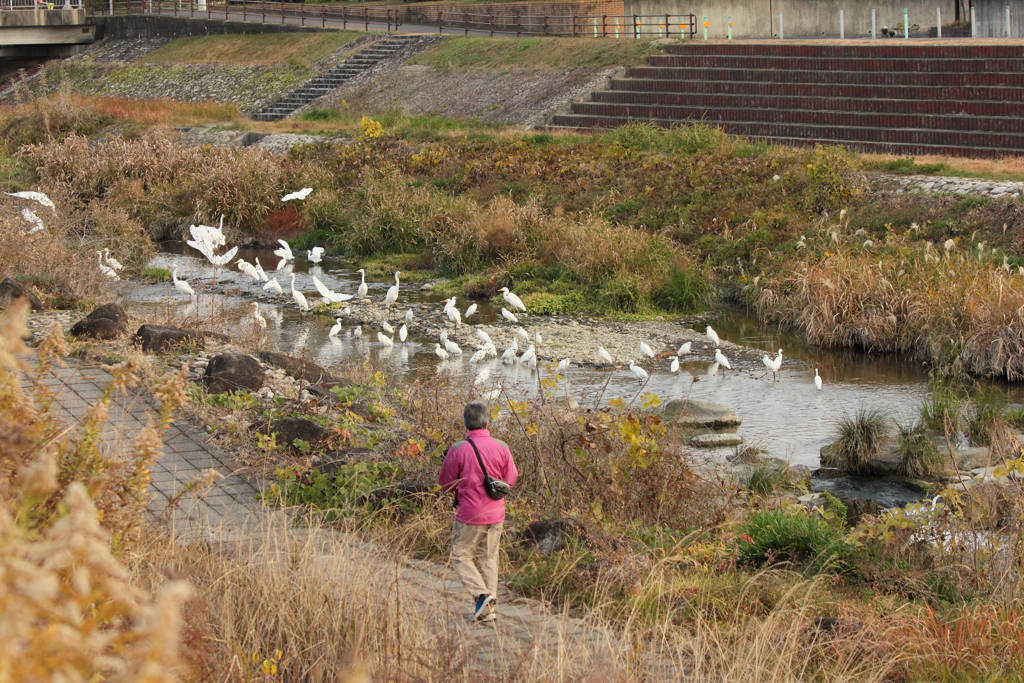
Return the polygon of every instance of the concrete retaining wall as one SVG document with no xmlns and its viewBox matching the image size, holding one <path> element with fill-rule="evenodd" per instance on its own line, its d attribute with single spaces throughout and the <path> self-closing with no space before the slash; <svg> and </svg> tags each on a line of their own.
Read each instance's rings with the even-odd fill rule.
<svg viewBox="0 0 1024 683">
<path fill-rule="evenodd" d="M 439 12 L 459 14 L 464 13 L 507 17 L 518 16 L 557 16 L 561 17 L 580 16 L 625 16 L 625 6 L 623 0 L 579 0 L 571 2 L 517 2 L 463 5 L 446 3 L 418 3 L 414 5 L 404 5 L 398 8 L 403 12 L 402 21 L 407 24 L 421 24 L 436 25 Z"/>
<path fill-rule="evenodd" d="M 290 25 L 193 18 L 171 17 L 147 15 L 131 15 L 127 16 L 94 16 L 96 27 L 96 39 L 176 38 L 211 35 L 238 34 L 263 34 L 301 32 L 333 31 L 337 29 Z"/>
<path fill-rule="evenodd" d="M 839 10 L 843 8 L 845 16 L 845 32 L 848 37 L 868 35 L 871 28 L 871 8 L 876 9 L 876 25 L 879 32 L 883 26 L 894 27 L 903 21 L 903 8 L 909 8 L 909 25 L 918 24 L 923 33 L 936 24 L 936 7 L 941 8 L 943 24 L 951 22 L 954 17 L 954 0 L 877 0 L 872 3 L 852 3 L 847 0 L 624 0 L 625 14 L 654 15 L 693 13 L 698 21 L 697 39 L 702 39 L 702 23 L 705 15 L 709 23 L 709 38 L 727 38 L 728 16 L 732 17 L 734 38 L 769 38 L 778 36 L 779 11 L 783 12 L 784 38 L 828 35 L 839 36 Z M 1011 0 L 1023 5 L 1024 0 Z"/>
<path fill-rule="evenodd" d="M 1007 37 L 1006 6 L 1010 7 L 1009 37 L 1024 37 L 1024 0 L 974 0 L 976 28 L 976 37 Z"/>
</svg>

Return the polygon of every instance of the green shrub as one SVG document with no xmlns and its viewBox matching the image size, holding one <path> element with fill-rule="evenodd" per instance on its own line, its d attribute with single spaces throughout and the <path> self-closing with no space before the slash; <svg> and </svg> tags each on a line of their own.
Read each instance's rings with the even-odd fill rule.
<svg viewBox="0 0 1024 683">
<path fill-rule="evenodd" d="M 168 282 L 172 279 L 170 271 L 164 268 L 156 267 L 148 267 L 141 273 L 141 277 L 147 284 L 154 284 L 162 282 Z"/>
<path fill-rule="evenodd" d="M 948 384 L 937 382 L 933 384 L 931 397 L 922 403 L 920 414 L 921 421 L 927 429 L 933 432 L 944 435 L 948 438 L 954 438 L 964 425 L 965 402 L 958 391 Z"/>
<path fill-rule="evenodd" d="M 827 504 L 834 515 L 835 523 L 840 527 L 845 526 L 848 518 L 848 507 L 829 491 L 822 491 L 821 497 Z"/>
<path fill-rule="evenodd" d="M 937 446 L 929 436 L 923 424 L 917 423 L 913 425 L 898 425 L 898 450 L 901 457 L 901 462 L 898 471 L 899 475 L 915 478 L 937 476 L 943 472 L 944 466 L 942 456 Z"/>
<path fill-rule="evenodd" d="M 537 292 L 525 295 L 523 301 L 529 311 L 534 314 L 544 315 L 567 314 L 579 313 L 587 310 L 585 297 L 579 293 L 563 295 Z"/>
<path fill-rule="evenodd" d="M 715 287 L 705 273 L 695 268 L 677 268 L 672 270 L 667 283 L 654 295 L 654 303 L 664 310 L 680 313 L 696 313 L 704 311 L 712 304 L 715 293 Z"/>
<path fill-rule="evenodd" d="M 967 433 L 972 443 L 979 445 L 990 446 L 1000 441 L 1001 437 L 1005 436 L 1007 431 L 1007 422 L 1004 416 L 1006 412 L 1005 397 L 992 390 L 987 390 L 978 394 L 972 402 L 972 407 L 967 422 Z"/>
<path fill-rule="evenodd" d="M 852 474 L 868 474 L 872 471 L 868 461 L 881 456 L 890 432 L 889 418 L 879 410 L 862 408 L 854 416 L 844 415 L 837 424 L 837 437 L 828 454 L 828 464 L 843 469 Z"/>
<path fill-rule="evenodd" d="M 756 512 L 736 528 L 736 533 L 741 537 L 738 561 L 743 566 L 761 567 L 789 563 L 803 568 L 809 573 L 831 572 L 842 573 L 850 570 L 853 550 L 836 528 L 831 527 L 818 515 L 778 510 Z M 741 539 L 745 536 L 751 540 Z"/>
<path fill-rule="evenodd" d="M 749 490 L 761 496 L 768 496 L 774 493 L 782 490 L 787 486 L 789 479 L 789 475 L 788 468 L 776 468 L 760 465 L 756 465 L 751 472 L 750 482 L 748 486 Z"/>
<path fill-rule="evenodd" d="M 375 490 L 394 485 L 403 473 L 398 466 L 388 463 L 358 462 L 342 465 L 336 472 L 325 474 L 316 469 L 305 471 L 292 467 L 276 470 L 277 482 L 265 495 L 280 502 L 282 506 L 301 506 L 327 513 L 326 517 L 330 519 L 364 510 L 370 505 L 371 495 Z"/>
</svg>

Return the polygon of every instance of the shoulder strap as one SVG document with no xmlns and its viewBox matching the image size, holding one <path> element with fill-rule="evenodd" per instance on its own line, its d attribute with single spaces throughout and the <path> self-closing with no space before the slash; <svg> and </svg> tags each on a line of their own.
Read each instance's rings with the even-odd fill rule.
<svg viewBox="0 0 1024 683">
<path fill-rule="evenodd" d="M 489 476 L 483 462 L 479 452 L 475 444 L 472 439 L 468 438 L 466 439 L 472 447 L 476 455 L 476 457 L 485 477 L 485 478 Z"/>
</svg>

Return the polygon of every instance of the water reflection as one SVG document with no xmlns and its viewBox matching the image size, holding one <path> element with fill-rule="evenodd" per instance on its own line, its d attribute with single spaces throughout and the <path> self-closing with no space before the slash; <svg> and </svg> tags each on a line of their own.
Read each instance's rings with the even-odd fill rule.
<svg viewBox="0 0 1024 683">
<path fill-rule="evenodd" d="M 834 352 L 806 346 L 798 336 L 762 327 L 742 313 L 730 312 L 711 322 L 722 338 L 772 352 L 782 347 L 787 359 L 776 382 L 760 363 L 727 372 L 709 359 L 684 359 L 678 374 L 668 372 L 669 360 L 662 361 L 642 391 L 656 393 L 664 399 L 689 398 L 723 404 L 737 411 L 744 423 L 738 430 L 749 442 L 757 441 L 774 455 L 815 467 L 820 447 L 829 442 L 836 419 L 863 406 L 881 408 L 900 421 L 912 420 L 928 391 L 928 369 L 905 358 L 891 355 L 869 355 L 847 350 Z M 284 295 L 259 306 L 267 321 L 266 340 L 286 352 L 305 355 L 330 368 L 350 358 L 375 358 L 409 374 L 450 372 L 470 383 L 486 367 L 492 376 L 478 388 L 481 395 L 501 386 L 513 394 L 536 396 L 539 374 L 548 372 L 542 362 L 538 373 L 524 366 L 503 364 L 499 358 L 475 364 L 457 353 L 443 363 L 434 353 L 435 340 L 411 333 L 406 343 L 387 346 L 377 341 L 376 327 L 355 335 L 356 325 L 346 326 L 337 338 L 327 337 L 334 320 L 300 313 L 288 293 L 287 283 Z M 163 284 L 138 286 L 129 298 L 156 315 L 170 307 L 194 312 L 198 321 L 216 317 L 238 321 L 238 331 L 244 330 L 250 310 L 247 299 L 222 294 L 236 286 L 244 289 L 246 277 L 236 270 L 221 270 L 215 283 L 212 268 L 197 252 L 180 243 L 165 243 L 152 265 L 165 268 L 177 263 L 180 276 L 190 280 L 201 296 L 192 303 Z M 634 401 L 641 386 L 627 369 L 584 369 L 573 367 L 563 373 L 584 406 L 619 397 Z M 312 267 L 301 257 L 278 271 L 267 271 L 269 278 L 295 272 L 297 289 L 311 294 L 311 303 L 319 302 L 310 278 L 314 273 L 329 289 L 354 295 L 361 279 L 357 270 L 331 260 Z M 416 285 L 402 285 L 393 323 L 410 308 L 418 319 L 427 310 L 441 310 L 442 299 L 420 291 Z M 500 311 L 481 299 L 471 322 L 489 324 L 500 318 Z M 277 264 L 271 249 L 239 249 L 239 258 Z M 370 297 L 381 302 L 393 279 L 367 283 Z M 1020 401 L 1020 386 L 1003 387 L 1013 401 Z M 823 390 L 817 391 L 813 383 L 815 367 L 824 379 Z M 471 302 L 459 301 L 462 310 Z"/>
</svg>

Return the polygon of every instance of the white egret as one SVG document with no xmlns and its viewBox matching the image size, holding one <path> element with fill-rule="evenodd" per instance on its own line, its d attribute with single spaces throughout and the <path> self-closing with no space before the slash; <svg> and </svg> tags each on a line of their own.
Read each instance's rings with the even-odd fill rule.
<svg viewBox="0 0 1024 683">
<path fill-rule="evenodd" d="M 686 342 L 680 346 L 677 352 L 679 356 L 688 354 L 691 352 L 691 348 L 692 342 Z"/>
<path fill-rule="evenodd" d="M 514 323 L 518 323 L 518 320 L 516 316 L 505 308 L 501 308 L 501 313 L 502 317 L 509 321 Z"/>
<path fill-rule="evenodd" d="M 478 305 L 474 303 L 469 306 L 466 310 L 464 317 L 468 319 L 471 316 L 477 311 Z"/>
<path fill-rule="evenodd" d="M 522 327 L 518 327 L 516 331 L 516 336 L 523 339 L 524 343 L 529 344 L 529 336 L 527 332 Z"/>
<path fill-rule="evenodd" d="M 680 364 L 678 356 L 673 358 L 670 364 L 670 372 L 674 373 L 678 373 L 680 368 Z"/>
<path fill-rule="evenodd" d="M 259 314 L 259 306 L 258 302 L 252 302 L 251 305 L 253 308 L 251 316 L 254 321 L 254 325 L 257 326 L 263 330 L 265 330 L 267 326 L 267 322 L 265 318 Z"/>
<path fill-rule="evenodd" d="M 444 344 L 447 340 L 448 336 L 446 330 L 442 330 L 439 334 L 439 338 L 441 343 Z"/>
<path fill-rule="evenodd" d="M 393 345 L 393 340 L 385 336 L 383 332 L 378 331 L 377 336 L 379 342 L 385 346 L 389 347 Z"/>
<path fill-rule="evenodd" d="M 456 325 L 456 328 L 460 328 L 462 323 L 460 311 L 452 305 L 447 311 L 449 319 Z"/>
<path fill-rule="evenodd" d="M 21 212 L 23 219 L 34 226 L 29 230 L 27 234 L 33 234 L 44 229 L 44 223 L 35 213 L 26 207 L 23 207 Z"/>
<path fill-rule="evenodd" d="M 599 346 L 597 353 L 600 358 L 604 361 L 609 364 L 613 364 L 614 362 L 612 357 L 607 350 L 605 350 L 603 346 Z"/>
<path fill-rule="evenodd" d="M 406 323 L 412 323 L 413 321 L 413 317 L 414 317 L 412 309 L 408 309 L 405 314 L 405 319 Z"/>
<path fill-rule="evenodd" d="M 486 351 L 482 346 L 471 356 L 470 361 L 472 363 L 476 363 L 480 362 L 485 359 L 486 355 L 487 355 Z"/>
<path fill-rule="evenodd" d="M 476 333 L 478 337 L 483 344 L 493 344 L 493 342 L 489 335 L 482 329 L 477 329 Z"/>
<path fill-rule="evenodd" d="M 399 338 L 402 343 L 406 342 L 408 335 L 408 328 L 404 323 L 398 331 Z"/>
<path fill-rule="evenodd" d="M 558 366 L 558 370 L 563 372 L 567 370 L 571 366 L 571 362 L 570 358 L 564 358 L 559 361 Z"/>
<path fill-rule="evenodd" d="M 531 370 L 536 369 L 536 368 L 538 364 L 538 359 L 536 355 L 535 355 L 530 358 L 529 362 L 529 366 Z"/>
<path fill-rule="evenodd" d="M 283 291 L 276 277 L 271 279 L 267 283 L 263 285 L 263 289 L 269 291 L 275 292 L 278 297 L 282 296 Z"/>
<path fill-rule="evenodd" d="M 474 380 L 474 385 L 478 385 L 482 384 L 487 381 L 490 377 L 490 369 L 485 367 L 479 372 Z"/>
<path fill-rule="evenodd" d="M 303 293 L 294 288 L 296 274 L 292 273 L 290 274 L 291 282 L 291 293 L 293 298 L 301 311 L 305 312 L 309 310 L 309 305 Z"/>
<path fill-rule="evenodd" d="M 512 308 L 525 312 L 527 310 L 521 299 L 515 294 L 510 292 L 509 288 L 503 287 L 498 291 L 501 291 L 504 299 Z"/>
<path fill-rule="evenodd" d="M 817 390 L 820 391 L 822 387 L 822 379 L 819 374 L 817 368 L 815 368 L 815 376 L 813 380 Z"/>
<path fill-rule="evenodd" d="M 368 290 L 368 287 L 365 281 L 365 270 L 361 268 L 357 272 L 361 273 L 361 283 L 357 290 L 357 295 L 360 299 L 365 298 Z"/>
<path fill-rule="evenodd" d="M 288 260 L 286 259 L 281 259 L 278 263 L 275 269 L 275 270 L 279 272 L 283 270 L 288 264 Z"/>
<path fill-rule="evenodd" d="M 448 352 L 444 349 L 442 349 L 440 344 L 435 344 L 435 354 L 443 360 L 448 360 L 449 356 Z"/>
<path fill-rule="evenodd" d="M 539 331 L 535 333 L 535 343 L 538 347 L 542 345 L 542 336 Z"/>
<path fill-rule="evenodd" d="M 320 295 L 329 302 L 336 303 L 348 300 L 354 297 L 353 295 L 343 294 L 335 292 L 327 287 L 314 275 L 312 278 L 314 285 Z"/>
<path fill-rule="evenodd" d="M 336 324 L 330 329 L 328 336 L 331 337 L 335 337 L 341 332 L 342 328 L 342 322 L 340 317 L 335 319 Z"/>
<path fill-rule="evenodd" d="M 715 346 L 719 346 L 721 342 L 720 338 L 714 329 L 709 325 L 706 328 L 706 335 L 711 341 Z"/>
<path fill-rule="evenodd" d="M 281 247 L 273 251 L 274 254 L 286 261 L 290 261 L 294 260 L 294 255 L 289 245 L 286 241 L 279 239 L 278 241 Z"/>
<path fill-rule="evenodd" d="M 649 345 L 642 341 L 639 345 L 640 351 L 645 355 L 651 358 L 654 358 L 655 354 Z"/>
<path fill-rule="evenodd" d="M 195 297 L 195 293 L 186 280 L 179 280 L 177 277 L 177 272 L 178 266 L 174 265 L 172 268 L 172 279 L 175 289 L 179 292 L 187 295 L 191 297 Z"/>
<path fill-rule="evenodd" d="M 774 360 L 767 354 L 763 355 L 762 361 L 766 368 L 768 372 L 770 372 L 774 375 L 775 369 L 774 364 Z"/>
<path fill-rule="evenodd" d="M 319 264 L 322 260 L 322 257 L 325 250 L 323 247 L 314 247 L 313 249 L 307 251 L 307 260 L 315 264 Z"/>
<path fill-rule="evenodd" d="M 449 353 L 454 354 L 460 355 L 463 353 L 461 347 L 456 343 L 450 340 L 446 340 L 444 343 L 445 348 Z"/>
<path fill-rule="evenodd" d="M 777 373 L 780 372 L 783 360 L 783 350 L 779 348 L 777 357 L 773 361 L 773 373 Z"/>
<path fill-rule="evenodd" d="M 99 269 L 103 275 L 109 278 L 116 280 L 120 279 L 116 272 L 111 268 L 105 265 L 102 261 L 102 251 L 96 251 L 98 259 L 98 263 Z"/>
<path fill-rule="evenodd" d="M 399 277 L 402 273 L 399 271 L 395 271 L 395 285 L 389 288 L 386 294 L 384 305 L 387 309 L 396 302 L 399 294 Z"/>
<path fill-rule="evenodd" d="M 382 329 L 388 334 L 394 334 L 395 330 L 387 321 L 382 321 Z"/>
<path fill-rule="evenodd" d="M 123 269 L 122 264 L 109 254 L 109 248 L 104 248 L 103 253 L 104 259 L 107 265 L 116 271 L 119 271 Z"/>
<path fill-rule="evenodd" d="M 36 202 L 46 207 L 50 208 L 52 212 L 56 215 L 55 205 L 49 197 L 43 193 L 32 191 L 11 192 L 4 193 L 7 195 Z"/>
<path fill-rule="evenodd" d="M 517 348 L 514 346 L 510 346 L 502 353 L 502 362 L 507 363 L 512 362 L 513 359 L 517 357 Z"/>
<path fill-rule="evenodd" d="M 531 344 L 523 354 L 520 358 L 520 363 L 529 363 L 532 359 L 536 358 L 535 346 Z"/>
<path fill-rule="evenodd" d="M 260 262 L 258 256 L 254 259 L 255 263 L 254 266 L 261 281 L 266 283 L 269 279 Z"/>
<path fill-rule="evenodd" d="M 482 347 L 488 357 L 495 358 L 497 357 L 497 350 L 496 346 L 492 343 L 487 343 Z"/>
<path fill-rule="evenodd" d="M 309 187 L 287 194 L 281 198 L 282 203 L 294 200 L 302 201 L 314 190 Z"/>
<path fill-rule="evenodd" d="M 714 357 L 716 362 L 720 365 L 726 368 L 731 370 L 731 365 L 729 361 L 725 355 L 719 350 L 721 349 L 716 348 Z"/>
<path fill-rule="evenodd" d="M 500 387 L 489 392 L 482 397 L 485 401 L 489 402 L 493 401 L 498 398 L 501 394 L 502 389 Z"/>
<path fill-rule="evenodd" d="M 235 263 L 241 272 L 248 276 L 249 280 L 247 280 L 247 288 L 251 281 L 259 282 L 260 280 L 259 275 L 254 266 L 242 259 L 238 259 Z"/>
<path fill-rule="evenodd" d="M 642 383 L 648 379 L 649 377 L 648 373 L 641 367 L 635 364 L 633 360 L 629 360 L 629 369 L 632 374 Z"/>
<path fill-rule="evenodd" d="M 353 331 L 353 337 L 357 338 L 361 337 L 362 332 L 361 330 L 361 326 L 357 326 Z"/>
</svg>

